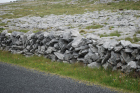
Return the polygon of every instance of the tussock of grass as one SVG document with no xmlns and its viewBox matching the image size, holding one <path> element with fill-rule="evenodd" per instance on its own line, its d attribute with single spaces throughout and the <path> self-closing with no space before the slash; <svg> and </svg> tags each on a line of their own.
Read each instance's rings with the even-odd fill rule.
<svg viewBox="0 0 140 93">
<path fill-rule="evenodd" d="M 92 26 L 87 26 L 86 29 L 96 29 L 104 27 L 101 25 L 90 25 Z"/>
<path fill-rule="evenodd" d="M 51 60 L 43 57 L 34 56 L 32 57 L 28 57 L 26 58 L 25 56 L 17 54 L 12 54 L 8 52 L 5 52 L 0 50 L 0 61 L 3 62 L 11 63 L 15 64 L 29 68 L 33 68 L 34 69 L 43 71 L 51 73 L 59 74 L 59 75 L 71 77 L 71 78 L 84 81 L 88 81 L 92 83 L 95 83 L 108 86 L 117 88 L 127 90 L 127 92 L 130 91 L 137 92 L 139 93 L 140 91 L 140 80 L 139 78 L 135 78 L 122 74 L 124 73 L 118 72 L 113 72 L 110 70 L 104 70 L 103 68 L 97 69 L 92 69 L 79 64 L 78 63 L 74 64 L 68 64 L 60 62 L 51 62 Z"/>
<path fill-rule="evenodd" d="M 121 34 L 117 31 L 110 33 L 110 36 L 118 36 L 118 38 Z"/>
<path fill-rule="evenodd" d="M 129 37 L 126 37 L 125 40 L 132 42 L 133 42 L 133 39 Z"/>
<path fill-rule="evenodd" d="M 80 30 L 80 33 L 84 34 L 88 33 L 84 30 Z"/>
<path fill-rule="evenodd" d="M 113 36 L 118 36 L 118 38 L 121 34 L 117 31 L 110 33 L 109 35 L 105 33 L 100 35 L 100 37 L 104 37 Z"/>
<path fill-rule="evenodd" d="M 0 28 L 0 32 L 2 32 L 4 29 L 5 28 Z"/>
<path fill-rule="evenodd" d="M 3 23 L 0 23 L 0 26 L 5 26 L 7 24 Z"/>
<path fill-rule="evenodd" d="M 133 35 L 132 39 L 131 37 L 126 37 L 125 40 L 127 40 L 133 43 L 138 43 L 136 42 L 140 41 L 140 37 L 136 37 L 137 34 L 140 34 L 140 31 L 138 31 Z"/>
</svg>

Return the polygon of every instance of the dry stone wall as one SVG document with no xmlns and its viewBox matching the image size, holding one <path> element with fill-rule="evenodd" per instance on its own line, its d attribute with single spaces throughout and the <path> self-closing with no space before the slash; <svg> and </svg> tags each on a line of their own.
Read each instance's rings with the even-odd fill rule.
<svg viewBox="0 0 140 93">
<path fill-rule="evenodd" d="M 123 40 L 119 41 L 117 41 L 113 39 L 107 40 L 103 40 L 91 34 L 85 37 L 81 36 L 78 31 L 60 32 L 62 31 L 52 32 L 41 32 L 35 33 L 29 32 L 25 33 L 21 32 L 16 32 L 8 33 L 6 30 L 1 33 L 0 34 L 0 46 L 1 50 L 6 50 L 12 53 L 17 54 L 22 54 L 26 56 L 30 56 L 35 55 L 41 56 L 41 55 L 46 57 L 52 59 L 52 61 L 60 61 L 65 63 L 69 63 L 82 62 L 89 67 L 93 68 L 97 68 L 102 67 L 106 69 L 111 68 L 109 69 L 116 70 L 121 70 L 122 72 L 129 73 L 132 71 L 139 72 L 140 70 L 140 45 L 136 44 L 132 44 L 131 42 Z"/>
</svg>

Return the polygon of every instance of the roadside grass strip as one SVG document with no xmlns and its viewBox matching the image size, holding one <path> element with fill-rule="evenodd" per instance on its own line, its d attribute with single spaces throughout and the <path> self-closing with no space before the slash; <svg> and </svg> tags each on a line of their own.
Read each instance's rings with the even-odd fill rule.
<svg viewBox="0 0 140 93">
<path fill-rule="evenodd" d="M 48 73 L 51 73 L 72 78 L 76 80 L 86 82 L 90 82 L 90 84 L 95 84 L 103 86 L 112 87 L 110 88 L 115 89 L 120 91 L 120 90 L 124 92 L 131 92 L 140 93 L 140 78 L 136 78 L 131 75 L 127 75 L 118 71 L 105 70 L 102 68 L 98 69 L 94 69 L 86 67 L 82 64 L 78 63 L 78 62 L 74 64 L 69 64 L 61 62 L 51 62 L 51 60 L 43 57 L 44 56 L 38 57 L 39 56 L 26 57 L 22 55 L 18 54 L 12 54 L 9 52 L 0 50 L 0 61 L 3 62 L 14 64 L 25 67 L 31 69 L 33 69 L 41 71 Z"/>
</svg>

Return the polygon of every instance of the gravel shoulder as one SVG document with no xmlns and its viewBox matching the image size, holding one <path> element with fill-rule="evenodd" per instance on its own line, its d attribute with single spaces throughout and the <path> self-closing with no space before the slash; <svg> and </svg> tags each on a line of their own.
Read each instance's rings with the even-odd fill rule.
<svg viewBox="0 0 140 93">
<path fill-rule="evenodd" d="M 85 85 L 87 84 L 80 83 L 69 78 L 63 78 L 59 76 L 50 74 L 46 74 L 42 72 L 34 71 L 36 70 L 31 70 L 21 67 L 5 63 L 1 62 L 0 63 L 0 93 L 116 93 L 116 91 L 113 91 L 107 88 L 105 88 L 95 85 L 91 86 Z"/>
</svg>

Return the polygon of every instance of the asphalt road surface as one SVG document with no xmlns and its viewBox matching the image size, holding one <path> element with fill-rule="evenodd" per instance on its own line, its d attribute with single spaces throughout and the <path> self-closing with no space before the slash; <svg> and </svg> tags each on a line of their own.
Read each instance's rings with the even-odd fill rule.
<svg viewBox="0 0 140 93">
<path fill-rule="evenodd" d="M 25 68 L 13 65 L 1 62 L 0 63 L 0 93 L 116 93 L 115 91 L 109 90 L 111 89 L 101 87 L 96 85 L 90 86 L 87 85 L 83 83 L 78 83 L 78 82 L 73 80 L 69 78 L 63 78 L 59 76 L 50 74 L 44 74 L 43 72 L 39 72 L 34 70 L 30 70 Z"/>
</svg>

